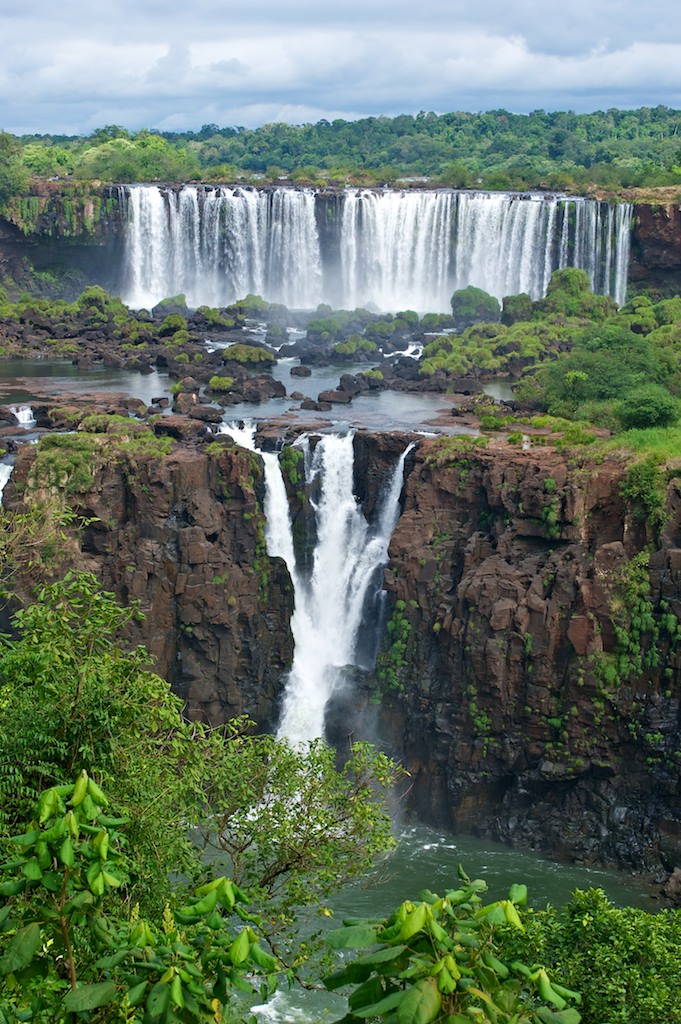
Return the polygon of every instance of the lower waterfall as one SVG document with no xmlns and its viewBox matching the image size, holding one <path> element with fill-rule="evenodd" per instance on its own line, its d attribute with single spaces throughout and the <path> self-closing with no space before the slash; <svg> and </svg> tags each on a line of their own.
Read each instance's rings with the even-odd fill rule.
<svg viewBox="0 0 681 1024">
<path fill-rule="evenodd" d="M 377 627 L 382 590 L 381 575 L 388 558 L 388 546 L 398 518 L 405 460 L 413 445 L 406 447 L 384 485 L 374 522 L 368 522 L 353 491 L 354 455 L 352 432 L 343 435 L 322 435 L 313 447 L 305 436 L 296 441 L 304 450 L 305 483 L 311 494 L 316 538 L 310 569 L 300 566 L 296 557 L 288 501 L 277 454 L 263 452 L 266 486 L 265 511 L 268 554 L 285 559 L 295 591 L 295 608 L 291 626 L 295 644 L 293 664 L 286 680 L 277 735 L 297 745 L 325 735 L 325 709 L 330 698 L 344 689 L 344 671 L 360 661 L 361 631 Z M 243 446 L 255 449 L 254 428 L 224 426 L 222 430 Z"/>
</svg>

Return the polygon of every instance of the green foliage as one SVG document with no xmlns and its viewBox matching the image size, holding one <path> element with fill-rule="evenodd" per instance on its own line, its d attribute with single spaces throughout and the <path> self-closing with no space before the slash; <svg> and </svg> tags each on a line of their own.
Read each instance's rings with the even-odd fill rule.
<svg viewBox="0 0 681 1024">
<path fill-rule="evenodd" d="M 245 895 L 227 878 L 216 878 L 193 893 L 182 893 L 182 905 L 173 913 L 168 906 L 154 921 L 144 920 L 125 898 L 134 866 L 122 831 L 128 818 L 111 813 L 107 796 L 83 768 L 73 783 L 44 789 L 26 832 L 9 839 L 10 859 L 0 867 L 0 1018 L 54 1024 L 93 1020 L 93 1010 L 99 1023 L 142 1019 L 155 1024 L 195 1024 L 216 1020 L 219 1008 L 225 1008 L 237 989 L 266 998 L 273 990 L 282 965 L 261 946 L 256 918 L 241 908 Z M 231 922 L 235 910 L 250 922 L 236 931 Z"/>
<path fill-rule="evenodd" d="M 20 146 L 8 132 L 0 131 L 0 208 L 5 207 L 8 202 L 26 189 L 28 182 L 28 176 L 23 166 L 20 156 Z"/>
<path fill-rule="evenodd" d="M 282 473 L 292 488 L 297 487 L 304 477 L 303 463 L 305 458 L 303 449 L 294 445 L 288 444 L 283 446 L 279 454 L 279 460 Z"/>
<path fill-rule="evenodd" d="M 142 648 L 127 652 L 120 639 L 137 613 L 135 606 L 123 611 L 89 574 L 76 574 L 40 589 L 35 602 L 14 616 L 18 639 L 4 641 L 0 649 L 0 824 L 6 829 L 17 827 L 41 789 L 58 783 L 84 767 L 97 763 L 102 784 L 116 782 L 119 804 L 130 817 L 136 858 L 134 898 L 152 900 L 157 886 L 165 893 L 169 871 L 193 862 L 194 856 L 185 825 L 177 821 L 178 807 L 184 805 L 191 822 L 191 785 L 201 767 L 188 730 L 181 719 L 181 702 L 171 694 L 166 682 L 149 671 L 149 657 Z"/>
<path fill-rule="evenodd" d="M 174 336 L 176 332 L 181 331 L 186 332 L 188 324 L 184 316 L 176 313 L 172 313 L 165 317 L 158 329 L 159 336 L 164 337 Z"/>
<path fill-rule="evenodd" d="M 627 470 L 626 478 L 619 488 L 635 520 L 648 525 L 652 539 L 656 541 L 666 518 L 665 505 L 666 479 L 660 465 L 660 458 L 654 455 L 650 455 L 632 464 Z"/>
<path fill-rule="evenodd" d="M 237 343 L 229 346 L 224 351 L 224 357 L 225 361 L 233 361 L 243 365 L 255 365 L 272 363 L 276 360 L 274 354 L 268 350 L 244 344 Z"/>
<path fill-rule="evenodd" d="M 19 143 L 19 168 L 46 175 L 74 174 L 77 178 L 110 181 L 188 180 L 249 181 L 255 173 L 274 181 L 284 174 L 297 182 L 353 184 L 367 186 L 387 183 L 408 184 L 397 179 L 428 176 L 447 186 L 513 189 L 545 188 L 583 193 L 591 183 L 613 190 L 660 185 L 680 185 L 678 137 L 681 132 L 681 112 L 662 106 L 581 114 L 537 110 L 525 115 L 507 111 L 432 113 L 326 121 L 302 124 L 269 123 L 252 130 L 214 124 L 183 133 L 130 132 L 118 125 L 95 129 L 88 138 L 26 135 Z"/>
<path fill-rule="evenodd" d="M 332 352 L 336 355 L 347 357 L 355 356 L 358 352 L 372 352 L 377 350 L 376 343 L 355 333 L 350 336 L 346 342 L 340 342 L 333 345 Z"/>
<path fill-rule="evenodd" d="M 667 658 L 673 659 L 675 649 L 681 636 L 681 625 L 664 600 L 656 608 L 651 598 L 650 571 L 649 567 L 650 555 L 648 551 L 642 551 L 627 563 L 615 579 L 610 601 L 610 614 L 615 640 L 614 650 L 596 655 L 594 668 L 602 690 L 606 695 L 619 685 L 637 683 L 646 673 L 663 667 Z"/>
<path fill-rule="evenodd" d="M 590 289 L 588 277 L 584 270 L 573 268 L 564 268 L 553 273 L 548 286 L 545 299 L 537 304 L 538 311 L 547 314 L 574 317 L 585 317 L 592 321 L 601 321 L 612 315 L 616 308 L 613 300 L 606 296 L 595 295 Z"/>
<path fill-rule="evenodd" d="M 484 905 L 480 895 L 488 888 L 483 880 L 471 881 L 460 867 L 461 886 L 440 897 L 427 890 L 420 894 L 420 902 L 405 901 L 387 920 L 354 920 L 327 936 L 333 949 L 354 950 L 368 948 L 368 952 L 357 958 L 347 960 L 343 967 L 324 981 L 331 990 L 352 986 L 345 1022 L 379 1020 L 400 1024 L 468 1024 L 472 1021 L 488 1021 L 497 1024 L 578 1024 L 582 1017 L 572 1004 L 581 1002 L 581 996 L 549 977 L 545 968 L 534 963 L 530 968 L 518 958 L 501 958 L 498 934 L 508 929 L 524 932 L 517 908 L 528 897 L 525 886 L 513 886 L 507 899 Z"/>
<path fill-rule="evenodd" d="M 652 914 L 630 907 L 617 907 L 609 901 L 602 890 L 592 889 L 585 892 L 577 890 L 563 909 L 527 910 L 522 912 L 523 934 L 507 928 L 501 935 L 502 957 L 509 958 L 519 956 L 544 963 L 552 975 L 564 979 L 566 985 L 579 987 L 583 998 L 582 1013 L 585 1024 L 656 1024 L 679 1021 L 678 990 L 679 974 L 678 951 L 681 940 L 681 912 L 665 910 Z"/>
<path fill-rule="evenodd" d="M 473 286 L 455 291 L 451 298 L 452 315 L 457 321 L 469 323 L 485 321 L 497 322 L 501 314 L 501 308 L 498 300 L 481 289 Z"/>
<path fill-rule="evenodd" d="M 184 181 L 200 178 L 200 167 L 195 154 L 180 146 L 174 146 L 167 140 L 155 134 L 140 132 L 134 139 L 118 137 L 86 149 L 80 156 L 74 168 L 74 177 L 82 179 L 95 179 L 112 182 L 171 181 Z"/>
<path fill-rule="evenodd" d="M 240 887 L 247 888 L 271 931 L 286 930 L 283 941 L 292 942 L 289 928 L 300 905 L 322 905 L 329 894 L 348 879 L 368 869 L 378 854 L 395 846 L 385 804 L 397 776 L 394 764 L 366 744 L 354 744 L 344 768 L 335 770 L 336 752 L 321 741 L 313 741 L 307 749 L 292 748 L 269 735 L 244 737 L 239 725 L 227 728 L 225 749 L 211 758 L 204 793 L 211 816 L 205 815 L 200 831 L 205 848 L 211 850 L 211 871 L 222 866 Z"/>
<path fill-rule="evenodd" d="M 593 418 L 597 415 L 598 403 L 606 403 L 603 407 L 610 416 L 614 412 L 608 403 L 614 400 L 624 400 L 624 422 L 649 413 L 670 421 L 674 419 L 676 406 L 664 386 L 670 379 L 672 368 L 663 350 L 648 343 L 645 337 L 635 334 L 626 327 L 620 327 L 616 319 L 607 323 L 583 328 L 575 335 L 572 350 L 540 369 L 535 376 L 543 389 L 542 402 L 551 414 L 577 419 L 584 418 L 585 408 L 588 404 Z M 621 404 L 614 411 L 621 423 Z M 636 397 L 642 391 L 642 398 Z"/>
<path fill-rule="evenodd" d="M 393 612 L 386 625 L 386 632 L 384 646 L 377 660 L 376 677 L 382 689 L 399 693 L 404 692 L 406 682 L 410 674 L 410 647 L 413 643 L 412 636 L 412 625 L 407 614 L 405 602 L 397 600 Z"/>
<path fill-rule="evenodd" d="M 233 386 L 235 381 L 233 377 L 213 375 L 208 382 L 208 387 L 214 391 L 225 392 L 230 390 Z"/>
<path fill-rule="evenodd" d="M 531 320 L 533 312 L 533 304 L 531 296 L 526 293 L 522 293 L 512 296 L 505 296 L 502 301 L 502 308 L 501 321 L 506 325 L 511 325 L 519 321 L 527 321 Z"/>
<path fill-rule="evenodd" d="M 251 886 L 277 928 L 289 924 L 293 905 L 320 901 L 344 880 L 369 866 L 376 854 L 394 845 L 385 806 L 396 769 L 387 759 L 363 745 L 356 746 L 344 770 L 335 771 L 335 752 L 318 742 L 308 750 L 293 750 L 273 737 L 251 735 L 249 723 L 239 721 L 217 730 L 184 721 L 181 701 L 173 696 L 167 683 L 149 671 L 149 657 L 143 649 L 128 650 L 123 640 L 137 611 L 133 607 L 124 612 L 89 574 L 76 574 L 39 590 L 36 601 L 13 618 L 18 637 L 0 645 L 0 827 L 8 832 L 26 818 L 39 791 L 96 763 L 100 785 L 115 785 L 118 805 L 128 818 L 134 869 L 128 895 L 156 913 L 171 896 L 171 874 L 203 875 L 207 869 L 199 848 L 205 844 L 223 852 L 236 883 Z M 204 839 L 198 846 L 189 834 L 193 827 Z"/>
<path fill-rule="evenodd" d="M 678 400 L 672 396 L 666 388 L 659 384 L 652 383 L 643 386 L 622 399 L 617 411 L 618 417 L 624 430 L 639 428 L 666 426 L 676 422 L 681 414 L 681 406 Z"/>
<path fill-rule="evenodd" d="M 103 459 L 103 451 L 100 440 L 96 435 L 78 434 L 51 434 L 42 438 L 37 450 L 35 461 L 29 476 L 29 486 L 33 489 L 46 488 L 55 493 L 71 496 L 85 492 L 90 489 L 94 480 L 94 475 Z"/>
</svg>

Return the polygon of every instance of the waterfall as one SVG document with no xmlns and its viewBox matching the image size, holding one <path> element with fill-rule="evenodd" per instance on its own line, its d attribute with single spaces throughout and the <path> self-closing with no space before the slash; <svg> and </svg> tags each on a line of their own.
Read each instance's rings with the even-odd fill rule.
<svg viewBox="0 0 681 1024">
<path fill-rule="evenodd" d="M 2 503 L 2 495 L 12 473 L 13 465 L 4 462 L 0 462 L 0 506 Z"/>
<path fill-rule="evenodd" d="M 382 499 L 381 507 L 374 526 L 368 523 L 353 492 L 354 453 L 352 433 L 342 436 L 328 435 L 320 439 L 307 462 L 307 483 L 318 486 L 318 497 L 314 507 L 317 535 L 311 572 L 304 579 L 296 566 L 290 567 L 295 587 L 296 602 L 292 625 L 295 646 L 294 661 L 286 683 L 278 733 L 295 744 L 324 735 L 324 710 L 329 699 L 343 684 L 343 669 L 356 663 L 360 630 L 367 614 L 381 590 L 380 573 L 387 561 L 388 545 L 398 517 L 405 459 L 409 448 L 400 457 Z"/>
<path fill-rule="evenodd" d="M 132 307 L 151 307 L 165 297 L 183 293 L 190 307 L 225 305 L 250 293 L 265 295 L 271 301 L 308 308 L 318 304 L 321 278 L 319 243 L 315 219 L 315 197 L 311 191 L 282 189 L 267 191 L 223 187 L 217 188 L 186 186 L 180 189 L 157 186 L 130 186 L 122 189 L 121 196 L 127 219 L 125 238 L 125 302 Z"/>
<path fill-rule="evenodd" d="M 266 487 L 265 509 L 267 553 L 284 558 L 294 586 L 295 606 L 291 624 L 295 647 L 293 664 L 286 680 L 278 735 L 296 744 L 323 736 L 325 708 L 330 697 L 343 686 L 344 670 L 358 661 L 360 631 L 377 621 L 376 606 L 382 592 L 381 573 L 388 559 L 388 546 L 398 518 L 405 459 L 414 444 L 410 444 L 400 456 L 381 495 L 375 523 L 368 522 L 355 495 L 353 433 L 342 436 L 325 434 L 312 449 L 304 436 L 295 443 L 304 447 L 306 486 L 315 497 L 312 503 L 316 529 L 316 541 L 311 569 L 307 572 L 298 565 L 295 555 L 288 500 L 277 454 L 263 453 Z M 254 429 L 248 425 L 244 427 L 225 426 L 221 428 L 243 446 L 254 449 Z"/>
<path fill-rule="evenodd" d="M 13 405 L 9 407 L 20 426 L 27 429 L 35 425 L 36 423 L 33 412 L 32 407 L 28 405 Z"/>
<path fill-rule="evenodd" d="M 165 297 L 183 292 L 190 306 L 223 306 L 252 293 L 294 308 L 314 308 L 322 302 L 349 309 L 372 303 L 385 310 L 447 311 L 452 290 L 474 284 L 498 298 L 527 291 L 535 300 L 543 296 L 553 270 L 571 265 L 586 270 L 593 290 L 613 296 L 621 305 L 626 296 L 632 206 L 557 195 L 471 192 L 450 190 L 395 190 L 345 189 L 339 194 L 314 189 L 140 185 L 120 187 L 120 200 L 126 215 L 123 301 L 133 307 L 152 306 Z M 332 212 L 321 235 L 318 227 L 325 209 Z"/>
</svg>

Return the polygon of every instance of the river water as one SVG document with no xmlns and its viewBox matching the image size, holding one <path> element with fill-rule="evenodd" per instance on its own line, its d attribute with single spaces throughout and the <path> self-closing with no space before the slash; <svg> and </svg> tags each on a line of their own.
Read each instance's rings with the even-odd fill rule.
<svg viewBox="0 0 681 1024">
<path fill-rule="evenodd" d="M 396 850 L 359 881 L 340 890 L 329 902 L 333 919 L 319 918 L 316 908 L 311 908 L 301 921 L 301 933 L 340 926 L 344 917 L 381 917 L 389 914 L 406 899 L 417 899 L 421 890 L 427 888 L 441 896 L 448 889 L 458 887 L 457 867 L 460 863 L 471 878 L 483 878 L 488 884 L 485 902 L 506 897 L 512 883 L 525 883 L 528 887 L 528 903 L 535 908 L 565 905 L 574 889 L 601 888 L 615 904 L 636 906 L 651 912 L 658 906 L 636 879 L 613 871 L 552 862 L 530 851 L 514 850 L 501 844 L 466 836 L 451 836 L 423 825 L 412 825 L 397 829 L 398 846 Z M 345 998 L 335 993 L 294 987 L 277 993 L 269 1003 L 255 1008 L 256 1015 L 265 1024 L 308 1024 L 325 1018 L 331 1020 L 341 1018 L 346 1010 Z"/>
</svg>

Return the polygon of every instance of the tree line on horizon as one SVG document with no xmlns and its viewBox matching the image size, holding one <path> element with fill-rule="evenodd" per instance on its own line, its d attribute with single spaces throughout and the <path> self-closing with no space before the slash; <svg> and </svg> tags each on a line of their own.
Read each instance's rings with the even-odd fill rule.
<svg viewBox="0 0 681 1024">
<path fill-rule="evenodd" d="M 353 121 L 323 119 L 314 124 L 268 123 L 254 129 L 204 124 L 199 131 L 163 132 L 152 129 L 134 132 L 117 125 L 107 125 L 86 136 L 47 134 L 13 136 L 4 131 L 0 137 L 0 203 L 27 186 L 32 177 L 71 177 L 82 180 L 121 181 L 187 181 L 289 180 L 302 184 L 392 184 L 425 179 L 434 184 L 502 190 L 548 189 L 584 192 L 592 188 L 618 193 L 625 189 L 681 186 L 681 112 L 661 105 L 630 110 L 612 109 L 586 114 L 537 110 L 525 115 L 502 110 L 475 113 L 461 112 L 369 117 Z"/>
</svg>

